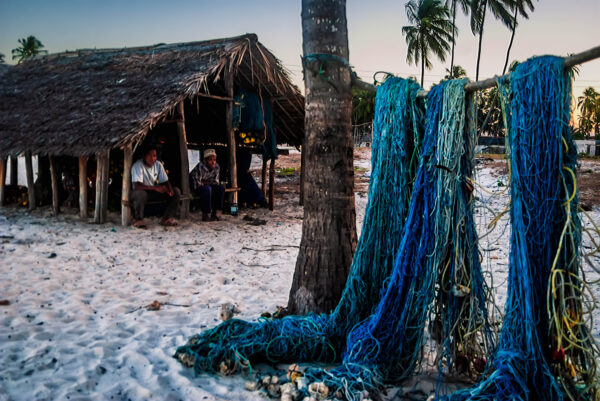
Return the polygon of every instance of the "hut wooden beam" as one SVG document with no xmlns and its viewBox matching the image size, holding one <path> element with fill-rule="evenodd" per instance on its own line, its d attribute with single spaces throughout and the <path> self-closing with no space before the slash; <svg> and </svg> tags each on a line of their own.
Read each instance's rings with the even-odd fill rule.
<svg viewBox="0 0 600 401">
<path fill-rule="evenodd" d="M 267 196 L 267 188 L 266 184 L 267 178 L 267 160 L 263 157 L 262 164 L 261 189 L 264 197 L 266 198 Z"/>
<path fill-rule="evenodd" d="M 88 157 L 79 157 L 78 159 L 79 175 L 78 173 L 79 189 L 79 214 L 81 220 L 87 220 L 88 216 L 88 195 L 87 172 L 87 167 Z"/>
<path fill-rule="evenodd" d="M 201 97 L 218 100 L 227 101 L 233 101 L 236 100 L 232 97 L 227 97 L 215 95 L 212 95 L 204 93 L 199 92 L 195 94 L 197 95 L 195 96 Z"/>
<path fill-rule="evenodd" d="M 127 144 L 124 148 L 124 157 L 122 181 L 121 208 L 121 222 L 122 226 L 126 226 L 130 224 L 132 212 L 131 211 L 130 196 L 132 183 L 131 182 L 131 172 L 133 152 L 131 144 Z"/>
<path fill-rule="evenodd" d="M 26 151 L 24 156 L 25 158 L 25 163 L 26 175 L 28 194 L 28 211 L 35 209 L 36 205 L 35 189 L 34 184 L 33 172 L 32 159 L 32 155 L 30 151 Z"/>
<path fill-rule="evenodd" d="M 58 173 L 55 158 L 54 156 L 49 156 L 50 173 L 51 177 L 52 198 L 53 212 L 56 217 L 60 211 L 59 198 L 59 190 Z"/>
<path fill-rule="evenodd" d="M 177 114 L 176 118 L 177 122 L 177 127 L 179 142 L 180 157 L 181 179 L 182 203 L 181 201 L 180 218 L 187 218 L 189 214 L 190 201 L 189 200 L 190 196 L 189 179 L 188 177 L 189 173 L 189 166 L 187 142 L 185 125 L 184 106 L 184 102 L 183 100 L 177 104 Z"/>
<path fill-rule="evenodd" d="M 5 205 L 6 195 L 6 178 L 7 162 L 7 158 L 3 158 L 1 159 L 0 160 L 0 206 L 4 206 Z"/>
<path fill-rule="evenodd" d="M 236 141 L 233 127 L 233 113 L 234 101 L 228 101 L 226 105 L 226 111 L 225 115 L 226 121 L 226 131 L 229 153 L 230 186 L 233 188 L 238 188 L 237 181 Z M 234 91 L 233 72 L 229 65 L 224 68 L 224 81 L 227 95 L 233 99 L 234 97 Z M 231 201 L 232 207 L 237 209 L 238 199 L 238 195 L 237 191 L 233 191 L 231 197 L 232 197 Z"/>
<path fill-rule="evenodd" d="M 105 222 L 107 217 L 108 189 L 110 150 L 102 152 L 98 152 L 97 157 L 96 184 L 96 200 L 94 222 L 100 224 Z"/>
<path fill-rule="evenodd" d="M 273 211 L 274 207 L 274 190 L 275 168 L 275 159 L 273 156 L 270 161 L 269 183 L 269 210 Z"/>
<path fill-rule="evenodd" d="M 9 185 L 17 186 L 18 184 L 18 157 L 16 156 L 11 156 L 10 158 L 11 170 L 10 169 Z"/>
</svg>

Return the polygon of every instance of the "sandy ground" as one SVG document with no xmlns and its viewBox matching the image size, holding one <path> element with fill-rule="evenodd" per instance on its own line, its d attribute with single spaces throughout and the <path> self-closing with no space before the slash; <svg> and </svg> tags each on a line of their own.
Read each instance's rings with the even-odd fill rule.
<svg viewBox="0 0 600 401">
<path fill-rule="evenodd" d="M 292 153 L 279 159 L 275 211 L 265 209 L 241 210 L 237 217 L 227 216 L 220 222 L 202 223 L 197 214 L 177 227 L 163 228 L 154 219 L 146 231 L 119 226 L 119 215 L 111 214 L 106 224 L 97 225 L 80 222 L 74 212 L 51 217 L 48 208 L 31 213 L 11 207 L 0 209 L 0 299 L 8 302 L 0 310 L 0 400 L 262 400 L 260 395 L 243 390 L 244 377 L 196 376 L 172 357 L 176 347 L 184 344 L 188 337 L 218 324 L 217 314 L 222 303 L 235 304 L 241 311 L 236 317 L 254 321 L 264 312 L 286 304 L 300 241 L 303 212 L 298 205 L 298 173 L 300 154 Z M 478 204 L 476 217 L 481 236 L 487 231 L 487 223 L 508 204 L 508 193 L 500 193 L 509 180 L 500 161 L 482 160 L 478 166 Z M 508 217 L 504 216 L 494 230 L 481 239 L 480 246 L 484 251 L 484 266 L 494 288 L 499 309 L 505 301 L 508 264 Z M 357 229 L 359 234 L 366 204 L 370 154 L 368 149 L 360 149 L 355 158 Z M 596 222 L 600 221 L 600 208 L 593 202 L 590 214 Z M 590 161 L 592 173 L 583 172 L 580 176 L 600 174 L 599 163 Z M 161 305 L 158 311 L 148 307 L 155 301 Z M 590 287 L 596 296 L 600 296 L 599 286 Z M 599 277 L 587 267 L 590 278 Z M 254 225 L 257 219 L 266 221 L 264 225 Z M 594 327 L 594 336 L 600 339 L 600 332 Z M 600 267 L 600 257 L 591 258 Z M 492 196 L 480 188 L 498 193 Z"/>
</svg>

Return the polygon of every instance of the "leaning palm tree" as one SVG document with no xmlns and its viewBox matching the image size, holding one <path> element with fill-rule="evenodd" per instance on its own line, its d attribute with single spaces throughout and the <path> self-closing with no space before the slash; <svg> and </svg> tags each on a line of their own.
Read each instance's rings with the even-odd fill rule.
<svg viewBox="0 0 600 401">
<path fill-rule="evenodd" d="M 407 62 L 410 64 L 421 64 L 421 86 L 423 86 L 424 78 L 424 68 L 431 69 L 432 65 L 430 60 L 431 52 L 443 62 L 447 53 L 450 49 L 450 43 L 455 27 L 449 19 L 449 14 L 447 8 L 442 4 L 440 0 L 410 0 L 405 6 L 408 19 L 412 25 L 402 27 L 402 32 L 406 37 L 406 41 L 408 46 L 407 55 Z"/>
<path fill-rule="evenodd" d="M 509 57 L 513 42 L 517 25 L 517 18 L 519 13 L 526 19 L 528 19 L 527 8 L 531 11 L 534 11 L 532 0 L 513 0 L 513 17 L 511 38 L 510 41 L 506 56 L 505 64 L 504 65 L 502 75 L 504 75 L 506 71 L 508 65 Z"/>
<path fill-rule="evenodd" d="M 18 63 L 20 63 L 24 60 L 32 57 L 39 54 L 47 54 L 47 51 L 41 49 L 45 46 L 35 36 L 31 35 L 26 38 L 18 39 L 20 46 L 12 50 L 12 59 L 18 59 Z"/>
<path fill-rule="evenodd" d="M 481 55 L 481 50 L 484 27 L 485 19 L 488 8 L 495 18 L 501 20 L 501 22 L 509 28 L 512 28 L 513 24 L 513 18 L 509 11 L 513 3 L 513 0 L 472 0 L 471 3 L 471 19 L 470 17 L 471 28 L 474 33 L 476 32 L 479 36 L 478 51 L 475 80 L 479 80 L 479 71 Z"/>
<path fill-rule="evenodd" d="M 453 71 L 454 65 L 454 57 L 456 36 L 458 33 L 455 22 L 456 22 L 456 10 L 458 4 L 462 9 L 464 14 L 467 15 L 469 14 L 469 10 L 470 0 L 446 0 L 446 7 L 450 9 L 450 13 L 452 14 L 452 23 L 455 28 L 452 33 L 452 40 L 451 61 L 449 71 Z"/>
</svg>

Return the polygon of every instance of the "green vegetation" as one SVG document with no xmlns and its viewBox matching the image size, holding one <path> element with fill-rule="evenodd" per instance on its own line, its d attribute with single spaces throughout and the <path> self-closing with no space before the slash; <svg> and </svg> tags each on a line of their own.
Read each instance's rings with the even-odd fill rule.
<svg viewBox="0 0 600 401">
<path fill-rule="evenodd" d="M 352 88 L 352 124 L 355 125 L 363 124 L 372 122 L 374 118 L 375 104 L 375 93 L 373 92 Z"/>
<path fill-rule="evenodd" d="M 579 123 L 575 133 L 576 136 L 582 139 L 595 137 L 596 139 L 600 139 L 600 94 L 593 87 L 589 87 L 584 90 L 583 95 L 578 98 L 577 106 L 580 110 Z"/>
<path fill-rule="evenodd" d="M 279 168 L 276 170 L 278 175 L 282 176 L 286 176 L 293 175 L 296 171 L 296 169 L 292 167 L 288 167 L 284 168 Z"/>
<path fill-rule="evenodd" d="M 430 57 L 433 55 L 437 56 L 442 62 L 445 61 L 446 55 L 450 49 L 450 44 L 455 27 L 449 19 L 449 14 L 447 8 L 438 0 L 410 0 L 405 6 L 408 19 L 412 25 L 402 27 L 402 32 L 405 37 L 408 46 L 407 61 L 410 64 L 421 64 L 421 86 L 423 86 L 424 80 L 424 70 L 426 66 L 428 70 L 432 68 Z"/>
<path fill-rule="evenodd" d="M 12 59 L 18 59 L 18 64 L 25 60 L 39 54 L 47 54 L 47 50 L 43 50 L 44 45 L 34 36 L 31 35 L 26 38 L 19 39 L 18 42 L 20 46 L 12 50 Z"/>
<path fill-rule="evenodd" d="M 459 65 L 454 65 L 450 71 L 450 69 L 446 69 L 447 75 L 443 78 L 446 79 L 455 79 L 460 78 L 467 77 L 467 73 L 465 69 L 461 66 Z"/>
</svg>

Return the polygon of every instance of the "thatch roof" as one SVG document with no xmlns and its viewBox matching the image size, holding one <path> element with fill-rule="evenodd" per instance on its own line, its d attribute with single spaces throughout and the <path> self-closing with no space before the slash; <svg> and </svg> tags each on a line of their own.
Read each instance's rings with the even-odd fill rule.
<svg viewBox="0 0 600 401">
<path fill-rule="evenodd" d="M 223 70 L 232 67 L 236 87 L 261 88 L 263 96 L 273 98 L 273 110 L 278 141 L 300 146 L 303 135 L 304 100 L 277 58 L 259 42 L 253 33 L 237 37 L 198 42 L 119 49 L 87 49 L 37 57 L 9 69 L 0 80 L 0 156 L 14 155 L 26 151 L 42 154 L 83 156 L 141 141 L 152 127 L 166 119 L 180 100 L 193 98 L 198 92 L 224 96 Z"/>
<path fill-rule="evenodd" d="M 7 72 L 10 67 L 9 66 L 9 65 L 2 63 L 0 63 L 0 76 L 1 76 L 6 72 Z"/>
</svg>

